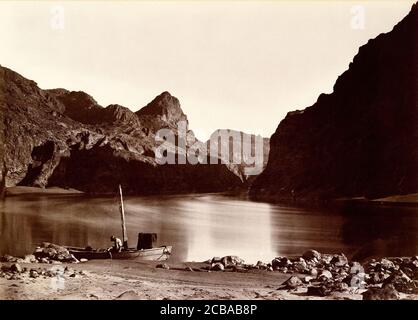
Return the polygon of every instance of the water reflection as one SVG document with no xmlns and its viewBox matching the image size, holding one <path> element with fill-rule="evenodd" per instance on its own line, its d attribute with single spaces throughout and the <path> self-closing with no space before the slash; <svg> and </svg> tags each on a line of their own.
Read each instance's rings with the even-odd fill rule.
<svg viewBox="0 0 418 320">
<path fill-rule="evenodd" d="M 138 232 L 154 232 L 158 234 L 158 244 L 170 244 L 174 246 L 173 259 L 184 261 L 201 261 L 216 256 L 235 254 L 250 262 L 260 260 L 269 261 L 273 256 L 299 254 L 308 248 L 313 248 L 325 252 L 342 252 L 359 256 L 382 255 L 417 254 L 417 245 L 418 217 L 416 208 L 371 207 L 367 206 L 346 206 L 332 209 L 316 208 L 300 208 L 252 202 L 242 198 L 216 194 L 149 197 L 128 197 L 125 202 L 128 235 L 131 246 L 135 246 Z M 120 235 L 120 222 L 117 197 L 88 197 L 81 195 L 65 195 L 31 196 L 25 195 L 6 198 L 0 205 L 0 254 L 22 255 L 31 252 L 36 245 L 44 241 L 77 246 L 106 247 L 110 245 L 109 238 L 111 234 Z"/>
</svg>

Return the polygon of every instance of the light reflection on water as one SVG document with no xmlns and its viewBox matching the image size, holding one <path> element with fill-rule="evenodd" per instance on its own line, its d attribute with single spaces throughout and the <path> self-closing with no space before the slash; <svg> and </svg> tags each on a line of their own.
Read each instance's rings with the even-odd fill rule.
<svg viewBox="0 0 418 320">
<path fill-rule="evenodd" d="M 314 248 L 323 252 L 343 252 L 350 254 L 357 252 L 361 255 L 411 255 L 417 252 L 418 213 L 416 208 L 366 207 L 346 207 L 330 209 L 318 208 L 301 208 L 253 202 L 243 198 L 216 194 L 139 197 L 129 197 L 125 199 L 126 218 L 130 246 L 136 246 L 137 232 L 154 232 L 158 234 L 158 244 L 169 244 L 174 246 L 172 259 L 184 261 L 203 261 L 214 256 L 237 255 L 249 262 L 268 261 L 276 256 L 298 254 L 309 248 Z M 109 237 L 111 234 L 120 235 L 120 220 L 117 197 L 88 197 L 81 195 L 23 195 L 6 198 L 0 205 L 0 254 L 22 255 L 31 252 L 36 245 L 44 241 L 75 246 L 110 247 Z"/>
</svg>

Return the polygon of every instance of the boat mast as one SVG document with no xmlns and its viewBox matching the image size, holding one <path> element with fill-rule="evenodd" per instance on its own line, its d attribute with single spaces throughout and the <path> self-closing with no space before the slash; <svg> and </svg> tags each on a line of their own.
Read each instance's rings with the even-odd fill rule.
<svg viewBox="0 0 418 320">
<path fill-rule="evenodd" d="M 124 248 L 127 249 L 128 247 L 128 239 L 126 231 L 125 218 L 124 208 L 123 201 L 122 190 L 121 185 L 119 185 L 120 201 L 120 211 L 121 215 L 122 231 L 122 239 Z"/>
</svg>

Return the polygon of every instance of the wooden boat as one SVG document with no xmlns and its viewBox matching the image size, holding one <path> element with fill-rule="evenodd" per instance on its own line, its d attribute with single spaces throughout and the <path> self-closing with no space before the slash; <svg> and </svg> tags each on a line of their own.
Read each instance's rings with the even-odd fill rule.
<svg viewBox="0 0 418 320">
<path fill-rule="evenodd" d="M 66 246 L 67 250 L 78 259 L 86 259 L 90 260 L 97 259 L 109 259 L 132 260 L 143 260 L 162 261 L 166 260 L 171 256 L 172 246 L 149 247 L 143 248 L 138 241 L 138 248 L 128 248 L 128 241 L 125 223 L 125 217 L 123 201 L 122 190 L 121 186 L 119 184 L 120 202 L 120 209 L 122 229 L 122 235 L 123 247 L 121 251 L 117 251 L 109 249 L 96 249 L 89 247 L 84 248 L 78 247 L 72 247 Z"/>
<path fill-rule="evenodd" d="M 78 259 L 86 259 L 90 260 L 97 259 L 112 259 L 135 260 L 143 260 L 162 261 L 166 260 L 170 257 L 172 246 L 162 246 L 154 248 L 138 250 L 134 248 L 130 248 L 126 250 L 119 252 L 115 252 L 111 250 L 105 249 L 82 248 L 80 247 L 66 247 L 69 251 L 72 254 Z"/>
</svg>

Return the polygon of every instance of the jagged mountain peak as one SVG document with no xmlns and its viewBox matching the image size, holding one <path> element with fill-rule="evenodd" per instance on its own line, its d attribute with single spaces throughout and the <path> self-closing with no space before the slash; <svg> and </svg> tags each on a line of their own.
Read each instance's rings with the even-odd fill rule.
<svg viewBox="0 0 418 320">
<path fill-rule="evenodd" d="M 135 113 L 140 117 L 155 116 L 160 118 L 161 120 L 166 122 L 171 125 L 176 125 L 180 121 L 187 121 L 187 117 L 184 113 L 181 107 L 179 100 L 175 97 L 171 95 L 168 91 L 164 91 L 164 92 L 157 96 L 148 104 Z"/>
</svg>

